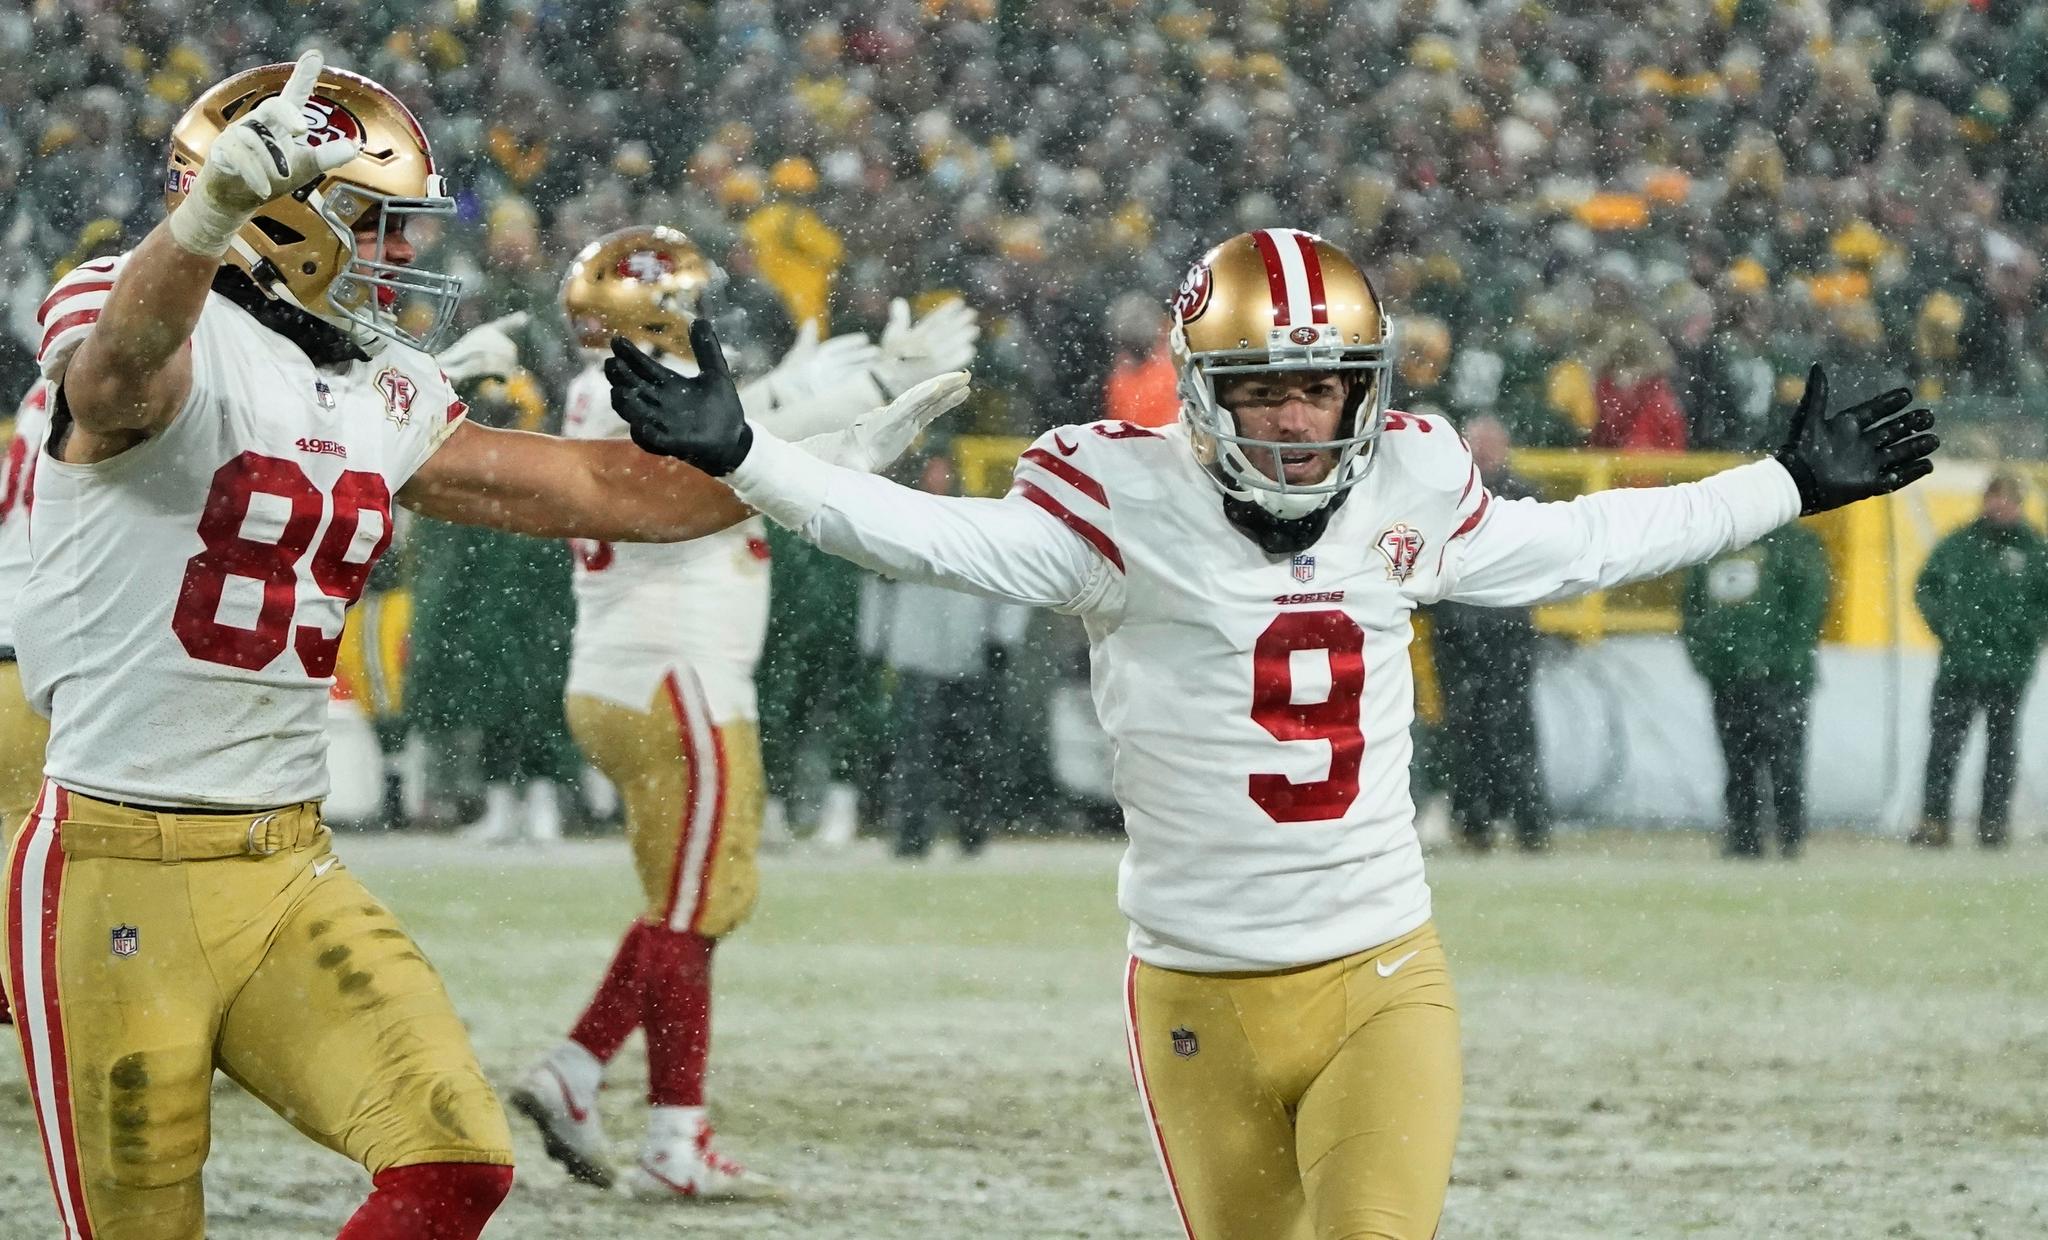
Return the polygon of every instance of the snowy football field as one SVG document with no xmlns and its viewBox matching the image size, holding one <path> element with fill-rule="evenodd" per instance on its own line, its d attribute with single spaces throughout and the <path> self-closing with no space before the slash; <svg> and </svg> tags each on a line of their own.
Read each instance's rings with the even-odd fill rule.
<svg viewBox="0 0 2048 1240">
<path fill-rule="evenodd" d="M 1909 855 L 1901 845 L 1821 836 L 1803 865 L 1734 866 L 1712 859 L 1706 838 L 1613 833 L 1568 838 L 1557 857 L 1433 858 L 1438 913 L 1464 1003 L 1468 1106 L 1443 1238 L 1688 1237 L 1998 1238 L 2048 1234 L 2048 851 L 2029 839 L 2010 857 Z M 1113 907 L 1114 845 L 1013 843 L 969 866 L 946 856 L 917 870 L 891 864 L 872 843 L 844 857 L 769 857 L 756 919 L 719 954 L 711 1105 L 727 1150 L 788 1186 L 784 1203 L 665 1208 L 621 1202 L 566 1180 L 519 1117 L 520 1182 L 487 1235 L 505 1240 L 701 1236 L 980 1240 L 1178 1235 L 1127 1075 L 1120 1027 L 1121 925 Z M 446 841 L 343 838 L 341 852 L 412 928 L 447 978 L 488 1070 L 503 1084 L 574 1019 L 637 900 L 620 843 L 577 843 L 538 853 L 468 851 Z M 358 1170 L 307 1142 L 222 1080 L 217 1090 L 208 1233 L 217 1240 L 314 1240 L 331 1236 L 366 1186 Z M 0 1059 L 0 1238 L 56 1234 L 16 1057 Z M 605 1107 L 620 1158 L 632 1155 L 641 1070 L 636 1041 L 616 1066 Z"/>
</svg>

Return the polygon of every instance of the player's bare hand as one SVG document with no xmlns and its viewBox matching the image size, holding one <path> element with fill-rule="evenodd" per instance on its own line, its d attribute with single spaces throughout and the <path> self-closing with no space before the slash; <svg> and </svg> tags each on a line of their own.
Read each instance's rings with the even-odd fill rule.
<svg viewBox="0 0 2048 1240">
<path fill-rule="evenodd" d="M 612 357 L 604 363 L 614 410 L 628 423 L 634 442 L 647 452 L 679 459 L 716 478 L 730 473 L 747 456 L 753 436 L 710 318 L 700 316 L 691 323 L 690 342 L 700 370 L 694 377 L 671 370 L 621 336 L 612 338 Z"/>
<path fill-rule="evenodd" d="M 1814 364 L 1785 444 L 1775 454 L 1799 487 L 1802 515 L 1810 515 L 1897 490 L 1932 471 L 1931 456 L 1940 444 L 1931 410 L 1910 407 L 1913 398 L 1910 389 L 1895 389 L 1842 409 L 1828 409 L 1828 383 L 1822 366 Z"/>
</svg>

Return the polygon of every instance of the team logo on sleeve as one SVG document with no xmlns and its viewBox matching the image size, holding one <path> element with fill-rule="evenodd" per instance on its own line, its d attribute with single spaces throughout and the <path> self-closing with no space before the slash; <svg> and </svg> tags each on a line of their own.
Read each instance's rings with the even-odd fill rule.
<svg viewBox="0 0 2048 1240">
<path fill-rule="evenodd" d="M 134 957 L 139 949 L 139 933 L 136 926 L 123 924 L 112 927 L 110 934 L 110 951 L 113 956 L 125 958 Z"/>
<path fill-rule="evenodd" d="M 1424 544 L 1422 533 L 1404 523 L 1398 523 L 1382 533 L 1376 545 L 1389 562 L 1389 579 L 1403 583 L 1413 574 Z"/>
<path fill-rule="evenodd" d="M 416 383 L 394 367 L 387 367 L 376 376 L 375 385 L 384 398 L 387 418 L 396 426 L 403 427 L 410 422 L 413 404 L 417 395 Z"/>
<path fill-rule="evenodd" d="M 1182 1058 L 1191 1058 L 1199 1051 L 1197 1035 L 1191 1029 L 1184 1027 L 1176 1027 L 1170 1033 L 1172 1049 L 1175 1055 Z"/>
<path fill-rule="evenodd" d="M 1311 553 L 1296 553 L 1292 560 L 1292 575 L 1296 581 L 1306 583 L 1314 579 L 1316 567 L 1316 556 Z"/>
</svg>

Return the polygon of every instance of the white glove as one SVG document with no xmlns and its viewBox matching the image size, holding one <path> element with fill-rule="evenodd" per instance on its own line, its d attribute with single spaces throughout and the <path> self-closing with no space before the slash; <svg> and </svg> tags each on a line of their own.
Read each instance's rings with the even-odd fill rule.
<svg viewBox="0 0 2048 1240">
<path fill-rule="evenodd" d="M 970 393 L 970 374 L 956 370 L 925 379 L 882 408 L 874 409 L 843 429 L 801 439 L 795 446 L 815 458 L 864 472 L 879 472 L 895 462 L 933 420 L 964 402 Z"/>
<path fill-rule="evenodd" d="M 881 337 L 880 356 L 873 371 L 885 395 L 904 391 L 931 377 L 967 367 L 972 362 L 980 332 L 977 313 L 956 297 L 943 303 L 912 324 L 908 301 L 901 298 L 892 300 L 890 320 Z"/>
<path fill-rule="evenodd" d="M 807 321 L 800 330 L 795 344 L 771 372 L 741 389 L 741 400 L 749 418 L 780 438 L 793 441 L 848 425 L 858 414 L 888 401 L 869 376 L 881 352 L 864 334 L 852 333 L 821 341 L 815 321 Z"/>
<path fill-rule="evenodd" d="M 479 377 L 508 378 L 519 366 L 518 347 L 511 334 L 524 328 L 529 320 L 528 312 L 518 311 L 491 321 L 468 332 L 436 356 L 436 360 L 449 381 L 456 383 Z"/>
<path fill-rule="evenodd" d="M 356 157 L 360 144 L 343 138 L 312 142 L 307 105 L 325 62 L 321 52 L 308 50 L 299 60 L 282 91 L 224 129 L 211 146 L 189 192 L 168 219 L 169 231 L 180 248 L 208 258 L 224 255 L 232 239 L 263 204 L 283 196 Z"/>
</svg>

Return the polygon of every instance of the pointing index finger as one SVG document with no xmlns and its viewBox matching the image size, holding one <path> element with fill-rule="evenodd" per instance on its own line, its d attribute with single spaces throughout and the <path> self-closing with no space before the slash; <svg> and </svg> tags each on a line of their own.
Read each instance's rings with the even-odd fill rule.
<svg viewBox="0 0 2048 1240">
<path fill-rule="evenodd" d="M 324 67 L 324 54 L 316 48 L 304 53 L 297 61 L 293 71 L 279 97 L 295 111 L 302 108 L 310 97 Z"/>
</svg>

